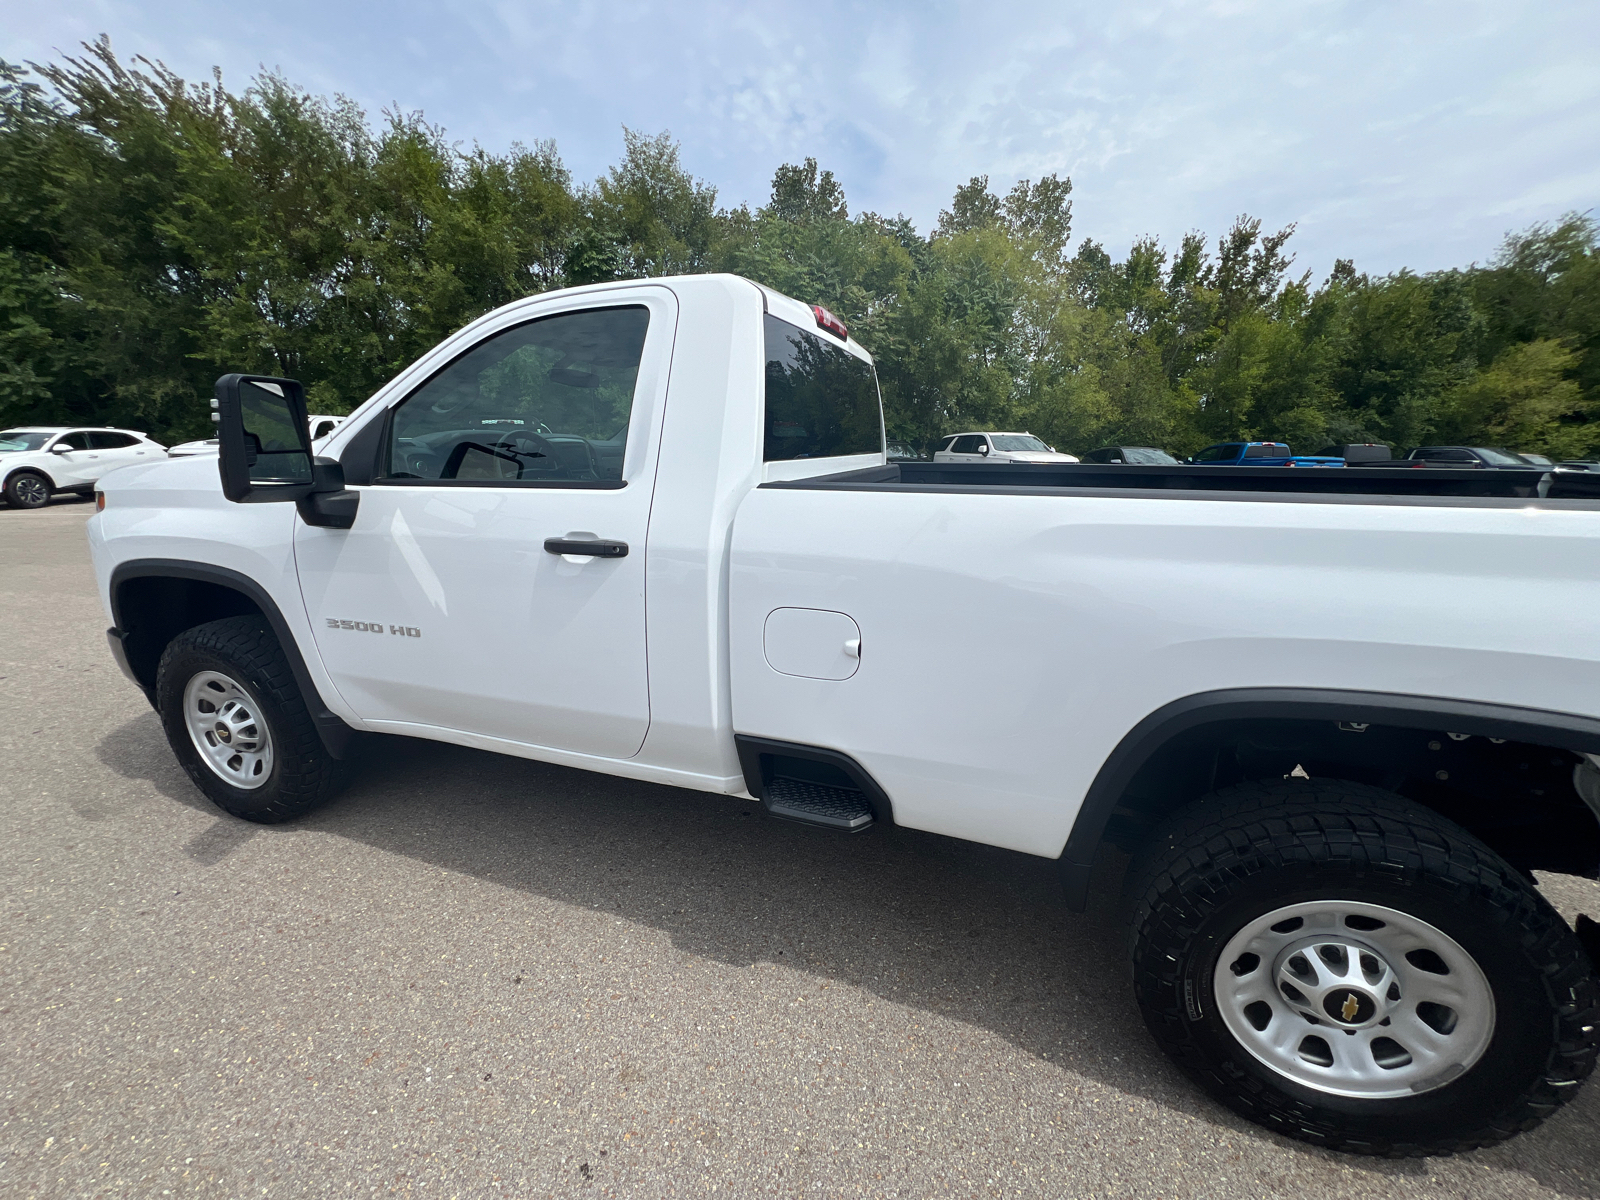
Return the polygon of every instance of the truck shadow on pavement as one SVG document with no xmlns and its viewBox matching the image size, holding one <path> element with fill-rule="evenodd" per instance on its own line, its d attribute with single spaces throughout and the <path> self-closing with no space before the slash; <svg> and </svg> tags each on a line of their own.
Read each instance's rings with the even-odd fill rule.
<svg viewBox="0 0 1600 1200">
<path fill-rule="evenodd" d="M 880 828 L 852 837 L 775 821 L 749 801 L 604 776 L 437 743 L 390 737 L 368 742 L 348 790 L 329 806 L 287 826 L 257 826 L 219 814 L 176 766 L 154 713 L 146 713 L 107 736 L 96 749 L 102 762 L 124 777 L 146 781 L 166 798 L 218 818 L 182 849 L 198 865 L 216 865 L 254 838 L 320 832 L 664 931 L 680 951 L 743 967 L 767 961 L 849 984 L 891 1001 L 987 1030 L 1029 1054 L 1246 1138 L 1278 1140 L 1213 1104 L 1184 1079 L 1154 1047 L 1131 1001 L 1120 890 L 1125 859 L 1109 851 L 1098 866 L 1088 913 L 1067 910 L 1052 861 L 909 830 Z M 1506 1146 L 1476 1153 L 1474 1162 L 1527 1174 L 1568 1195 L 1600 1196 L 1600 1166 L 1590 1136 L 1600 1118 L 1600 1086 L 1592 1085 L 1545 1127 Z M 1340 1166 L 1424 1181 L 1432 1169 L 1423 1161 L 1359 1160 L 1285 1142 Z"/>
</svg>

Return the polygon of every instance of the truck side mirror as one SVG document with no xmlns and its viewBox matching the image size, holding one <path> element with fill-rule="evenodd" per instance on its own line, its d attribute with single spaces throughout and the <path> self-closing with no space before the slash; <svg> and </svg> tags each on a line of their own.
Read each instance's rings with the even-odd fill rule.
<svg viewBox="0 0 1600 1200">
<path fill-rule="evenodd" d="M 990 453 L 990 449 L 987 443 L 984 443 L 979 446 L 978 451 L 980 454 L 986 456 Z"/>
<path fill-rule="evenodd" d="M 279 378 L 229 374 L 217 380 L 213 418 L 218 427 L 220 473 L 224 495 L 230 501 L 242 503 L 293 501 L 308 493 L 313 485 L 312 457 L 303 389 L 297 381 Z"/>
<path fill-rule="evenodd" d="M 359 493 L 345 489 L 342 465 L 334 459 L 313 457 L 303 387 L 291 379 L 231 374 L 217 380 L 213 418 L 218 425 L 219 469 L 224 495 L 229 501 L 245 503 L 294 501 L 307 525 L 350 529 L 358 509 Z"/>
</svg>

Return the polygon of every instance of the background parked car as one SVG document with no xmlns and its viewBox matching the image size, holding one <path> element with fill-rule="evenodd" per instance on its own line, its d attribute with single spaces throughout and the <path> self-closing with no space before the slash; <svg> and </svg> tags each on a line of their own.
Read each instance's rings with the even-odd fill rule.
<svg viewBox="0 0 1600 1200">
<path fill-rule="evenodd" d="M 1150 465 L 1154 466 L 1181 465 L 1180 460 L 1166 451 L 1150 447 L 1128 446 L 1114 446 L 1096 449 L 1082 456 L 1082 461 L 1088 463 L 1114 463 L 1132 465 Z"/>
<path fill-rule="evenodd" d="M 1347 466 L 1364 466 L 1392 461 L 1393 457 L 1391 448 L 1387 444 L 1375 443 L 1332 445 L 1320 451 L 1318 457 L 1335 457 L 1344 460 Z"/>
<path fill-rule="evenodd" d="M 164 447 L 141 432 L 111 428 L 86 428 L 29 426 L 0 431 L 0 484 L 7 505 L 19 508 L 42 508 L 55 493 L 90 494 L 101 476 L 118 467 L 164 457 Z"/>
<path fill-rule="evenodd" d="M 906 442 L 889 439 L 886 443 L 886 457 L 888 462 L 917 461 L 925 461 L 929 458 L 925 453 L 919 452 Z"/>
<path fill-rule="evenodd" d="M 1049 464 L 1054 463 L 1074 463 L 1080 461 L 1075 456 L 1058 452 L 1035 436 L 1024 432 L 995 432 L 991 433 L 967 433 L 948 436 L 940 442 L 933 456 L 934 462 L 1003 462 Z"/>
<path fill-rule="evenodd" d="M 216 454 L 218 450 L 218 439 L 212 438 L 191 441 L 171 446 L 167 452 L 169 457 L 186 457 L 207 454 Z M 313 443 L 330 435 L 346 419 L 342 416 L 312 415 L 307 418 Z"/>
<path fill-rule="evenodd" d="M 1282 466 L 1305 467 L 1341 467 L 1345 465 L 1343 458 L 1322 456 L 1296 456 L 1285 442 L 1255 442 L 1232 442 L 1215 444 L 1200 451 L 1189 460 L 1193 464 L 1219 465 Z"/>
<path fill-rule="evenodd" d="M 1523 469 L 1536 465 L 1519 455 L 1503 448 L 1455 446 L 1424 446 L 1414 450 L 1406 457 L 1410 461 L 1421 461 L 1458 468 Z"/>
</svg>

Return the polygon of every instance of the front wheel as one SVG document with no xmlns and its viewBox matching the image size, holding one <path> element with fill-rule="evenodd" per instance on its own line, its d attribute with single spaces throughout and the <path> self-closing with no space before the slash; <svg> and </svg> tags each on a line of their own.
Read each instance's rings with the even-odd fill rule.
<svg viewBox="0 0 1600 1200">
<path fill-rule="evenodd" d="M 36 472 L 23 470 L 15 473 L 5 484 L 3 491 L 5 500 L 11 507 L 28 509 L 44 507 L 49 502 L 52 492 L 50 482 Z"/>
<path fill-rule="evenodd" d="M 1216 792 L 1167 823 L 1135 868 L 1134 983 L 1146 1022 L 1167 1053 L 1213 1096 L 1248 1118 L 1285 1135 L 1352 1152 L 1391 1155 L 1440 1155 L 1498 1141 L 1535 1126 L 1569 1099 L 1595 1064 L 1600 996 L 1588 961 L 1570 929 L 1519 873 L 1454 823 L 1391 793 L 1353 783 L 1253 784 Z"/>
<path fill-rule="evenodd" d="M 258 616 L 238 616 L 201 624 L 177 635 L 164 650 L 157 673 L 157 707 L 171 748 L 193 782 L 223 811 L 257 823 L 278 823 L 304 814 L 332 797 L 339 785 L 339 766 L 322 743 L 284 655 L 266 621 Z"/>
</svg>

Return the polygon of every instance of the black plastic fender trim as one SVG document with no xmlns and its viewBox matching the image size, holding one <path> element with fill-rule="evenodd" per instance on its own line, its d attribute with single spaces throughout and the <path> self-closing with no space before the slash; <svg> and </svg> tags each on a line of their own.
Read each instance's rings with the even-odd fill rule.
<svg viewBox="0 0 1600 1200">
<path fill-rule="evenodd" d="M 765 780 L 761 764 L 762 755 L 775 755 L 829 764 L 840 769 L 862 793 L 872 807 L 875 819 L 885 825 L 894 824 L 892 803 L 886 793 L 871 775 L 850 755 L 828 748 L 736 733 L 735 742 L 742 772 L 750 794 L 764 800 Z"/>
<path fill-rule="evenodd" d="M 125 635 L 121 628 L 111 627 L 106 632 L 109 647 L 114 660 L 121 671 L 128 680 L 136 685 L 154 703 L 152 693 L 138 678 L 130 665 L 122 639 Z"/>
<path fill-rule="evenodd" d="M 284 653 L 325 748 L 334 759 L 345 759 L 358 732 L 328 709 L 310 675 L 298 644 L 274 600 L 256 581 L 241 573 L 220 566 L 184 560 L 136 559 L 118 564 L 112 571 L 109 590 L 115 627 L 107 633 L 115 645 L 113 653 L 121 666 L 128 661 L 121 641 L 132 632 L 125 623 L 121 609 L 121 589 L 123 584 L 135 578 L 178 578 L 218 584 L 240 593 L 252 602 L 266 618 Z M 128 666 L 124 670 L 142 686 Z"/>
<path fill-rule="evenodd" d="M 1069 907 L 1080 912 L 1086 907 L 1091 867 L 1110 815 L 1140 768 L 1170 739 L 1196 726 L 1225 721 L 1256 719 L 1345 721 L 1488 736 L 1587 753 L 1600 753 L 1600 718 L 1499 704 L 1416 695 L 1336 689 L 1240 688 L 1193 694 L 1171 702 L 1149 714 L 1122 738 L 1103 764 L 1085 796 L 1059 861 Z"/>
</svg>

